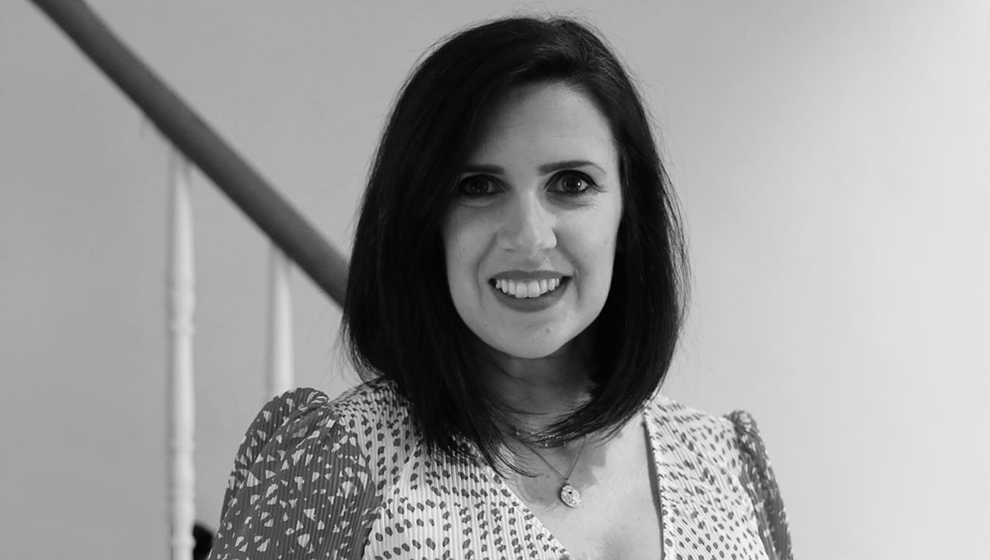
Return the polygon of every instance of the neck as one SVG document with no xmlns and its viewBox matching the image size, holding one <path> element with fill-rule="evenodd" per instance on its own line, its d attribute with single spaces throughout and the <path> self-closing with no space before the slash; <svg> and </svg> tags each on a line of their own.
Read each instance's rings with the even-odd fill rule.
<svg viewBox="0 0 990 560">
<path fill-rule="evenodd" d="M 480 365 L 488 390 L 500 401 L 506 405 L 516 426 L 532 432 L 540 431 L 571 412 L 586 400 L 590 389 L 594 360 L 589 349 L 593 347 L 586 339 L 590 334 L 586 331 L 549 356 L 535 359 L 517 358 L 487 347 Z"/>
</svg>

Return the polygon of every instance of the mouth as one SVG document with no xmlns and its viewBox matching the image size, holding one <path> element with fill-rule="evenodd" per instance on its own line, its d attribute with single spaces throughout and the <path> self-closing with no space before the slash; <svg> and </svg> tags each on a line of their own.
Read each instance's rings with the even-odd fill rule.
<svg viewBox="0 0 990 560">
<path fill-rule="evenodd" d="M 525 279 L 499 278 L 494 278 L 489 280 L 489 284 L 494 288 L 507 296 L 522 300 L 540 298 L 552 293 L 568 282 L 570 278 L 566 276 L 555 277 L 529 280 Z"/>
</svg>

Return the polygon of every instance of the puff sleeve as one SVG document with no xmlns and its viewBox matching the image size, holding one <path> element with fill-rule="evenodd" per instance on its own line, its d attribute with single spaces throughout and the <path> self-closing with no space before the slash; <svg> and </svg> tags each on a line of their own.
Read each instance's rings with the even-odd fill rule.
<svg viewBox="0 0 990 560">
<path fill-rule="evenodd" d="M 781 495 L 762 440 L 755 421 L 749 413 L 744 411 L 735 411 L 727 416 L 734 426 L 742 460 L 741 482 L 753 501 L 761 537 L 769 557 L 773 560 L 793 560 L 790 537 Z"/>
<path fill-rule="evenodd" d="M 237 454 L 224 499 L 219 530 L 210 558 L 218 560 L 291 558 L 295 560 L 332 558 L 356 559 L 361 557 L 367 535 L 380 503 L 365 454 L 361 451 L 356 432 L 339 417 L 324 393 L 311 389 L 297 389 L 275 398 L 262 409 L 248 430 Z"/>
</svg>

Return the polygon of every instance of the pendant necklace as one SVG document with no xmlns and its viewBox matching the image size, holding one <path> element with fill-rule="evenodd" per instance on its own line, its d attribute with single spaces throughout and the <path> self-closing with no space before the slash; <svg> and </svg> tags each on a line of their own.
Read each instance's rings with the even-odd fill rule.
<svg viewBox="0 0 990 560">
<path fill-rule="evenodd" d="M 526 447 L 546 464 L 563 482 L 558 494 L 561 501 L 567 506 L 571 508 L 577 508 L 582 504 L 580 492 L 570 483 L 570 477 L 574 470 L 587 441 L 587 436 L 584 436 L 581 446 L 566 475 L 562 475 L 556 468 L 539 453 L 527 444 Z"/>
</svg>

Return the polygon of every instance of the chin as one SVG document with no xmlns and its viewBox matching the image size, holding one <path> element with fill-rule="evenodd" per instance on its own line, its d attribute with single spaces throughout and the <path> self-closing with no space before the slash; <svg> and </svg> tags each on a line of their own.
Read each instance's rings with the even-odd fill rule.
<svg viewBox="0 0 990 560">
<path fill-rule="evenodd" d="M 524 359 L 539 359 L 551 356 L 559 352 L 566 344 L 566 340 L 546 340 L 532 339 L 526 340 L 509 340 L 487 341 L 482 339 L 486 344 L 501 353 L 513 358 Z"/>
</svg>

